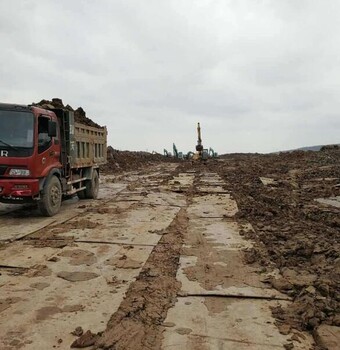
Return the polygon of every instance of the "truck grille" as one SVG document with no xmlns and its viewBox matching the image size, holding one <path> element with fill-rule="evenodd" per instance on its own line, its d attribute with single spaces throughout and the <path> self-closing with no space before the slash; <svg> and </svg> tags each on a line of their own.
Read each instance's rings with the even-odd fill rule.
<svg viewBox="0 0 340 350">
<path fill-rule="evenodd" d="M 7 165 L 0 165 L 0 176 L 3 176 L 5 173 L 8 167 Z"/>
</svg>

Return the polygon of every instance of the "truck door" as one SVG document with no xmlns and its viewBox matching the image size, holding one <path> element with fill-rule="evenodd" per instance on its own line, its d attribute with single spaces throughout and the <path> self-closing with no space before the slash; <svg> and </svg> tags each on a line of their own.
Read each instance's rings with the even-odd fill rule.
<svg viewBox="0 0 340 350">
<path fill-rule="evenodd" d="M 39 175 L 37 176 L 44 176 L 48 175 L 49 169 L 55 167 L 60 168 L 60 157 L 59 134 L 59 130 L 57 130 L 57 138 L 51 138 L 48 134 L 48 123 L 51 119 L 51 117 L 43 115 L 38 116 L 38 131 L 37 135 L 38 147 L 38 155 L 37 160 L 36 169 Z M 45 170 L 48 169 L 48 171 Z"/>
</svg>

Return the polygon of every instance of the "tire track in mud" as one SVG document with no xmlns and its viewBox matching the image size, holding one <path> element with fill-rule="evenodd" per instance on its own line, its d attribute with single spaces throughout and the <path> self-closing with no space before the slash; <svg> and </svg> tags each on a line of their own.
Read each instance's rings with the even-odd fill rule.
<svg viewBox="0 0 340 350">
<path fill-rule="evenodd" d="M 159 349 L 161 346 L 163 328 L 162 324 L 166 317 L 168 309 L 175 304 L 181 285 L 176 279 L 183 239 L 183 233 L 187 229 L 188 219 L 186 209 L 182 208 L 178 213 L 160 240 L 151 253 L 136 281 L 131 284 L 124 299 L 116 313 L 113 314 L 104 332 L 93 336 L 92 343 L 95 349 L 124 349 L 128 350 L 143 349 Z M 82 337 L 78 338 L 72 345 L 72 347 L 82 347 L 83 342 L 87 340 L 86 332 Z"/>
</svg>

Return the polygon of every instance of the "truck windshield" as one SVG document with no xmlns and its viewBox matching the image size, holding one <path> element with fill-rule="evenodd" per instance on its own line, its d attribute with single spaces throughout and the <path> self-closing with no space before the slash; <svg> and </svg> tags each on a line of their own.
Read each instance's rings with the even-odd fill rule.
<svg viewBox="0 0 340 350">
<path fill-rule="evenodd" d="M 7 148 L 7 147 L 16 149 L 19 148 L 33 148 L 33 139 L 34 121 L 34 117 L 32 113 L 28 112 L 16 111 L 0 110 L 0 147 L 3 148 Z"/>
</svg>

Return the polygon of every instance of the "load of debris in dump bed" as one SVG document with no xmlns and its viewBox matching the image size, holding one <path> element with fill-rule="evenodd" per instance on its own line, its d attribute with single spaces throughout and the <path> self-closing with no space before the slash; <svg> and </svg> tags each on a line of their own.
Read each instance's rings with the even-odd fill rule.
<svg viewBox="0 0 340 350">
<path fill-rule="evenodd" d="M 69 105 L 64 106 L 62 99 L 58 98 L 53 98 L 52 101 L 46 100 L 44 99 L 37 103 L 32 103 L 33 106 L 35 106 L 50 110 L 53 109 L 63 109 L 71 111 L 75 112 L 74 113 L 75 122 L 87 125 L 88 126 L 99 128 L 103 128 L 103 127 L 99 125 L 86 116 L 86 112 L 84 111 L 82 107 L 79 107 L 75 110 Z"/>
<path fill-rule="evenodd" d="M 153 153 L 138 151 L 123 151 L 117 150 L 110 146 L 107 149 L 107 164 L 101 167 L 101 170 L 107 173 L 115 173 L 123 171 L 136 170 L 157 162 L 179 162 L 179 160 L 172 157 L 166 157 L 158 153 Z"/>
</svg>

